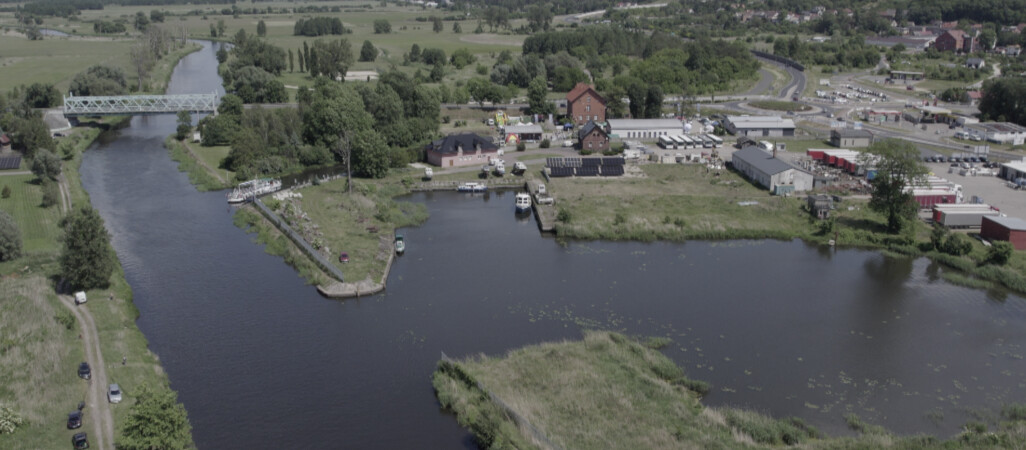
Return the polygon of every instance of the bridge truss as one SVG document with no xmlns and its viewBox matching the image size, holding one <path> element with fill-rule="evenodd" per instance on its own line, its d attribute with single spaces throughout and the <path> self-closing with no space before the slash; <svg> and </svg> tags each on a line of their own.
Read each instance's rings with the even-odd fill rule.
<svg viewBox="0 0 1026 450">
<path fill-rule="evenodd" d="M 217 94 L 184 94 L 182 95 L 137 95 L 115 96 L 78 96 L 64 97 L 64 113 L 65 117 L 80 116 L 126 115 L 171 114 L 181 111 L 186 111 L 198 113 L 205 112 L 211 113 L 216 112 L 218 104 Z"/>
</svg>

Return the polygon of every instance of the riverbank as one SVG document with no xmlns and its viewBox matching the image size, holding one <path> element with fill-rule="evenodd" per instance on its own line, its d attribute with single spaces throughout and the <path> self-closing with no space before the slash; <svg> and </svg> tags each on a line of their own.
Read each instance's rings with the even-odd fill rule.
<svg viewBox="0 0 1026 450">
<path fill-rule="evenodd" d="M 0 355 L 0 379 L 4 379 L 7 389 L 0 391 L 0 401 L 23 420 L 13 434 L 0 437 L 6 448 L 59 448 L 67 445 L 70 433 L 63 425 L 67 413 L 75 409 L 79 401 L 86 399 L 90 384 L 118 383 L 124 389 L 124 402 L 111 406 L 115 424 L 125 424 L 135 400 L 134 394 L 143 386 L 166 389 L 169 382 L 157 356 L 149 350 L 147 340 L 135 325 L 138 312 L 132 301 L 132 293 L 119 262 L 107 288 L 88 291 L 89 303 L 78 308 L 87 308 L 93 318 L 108 379 L 84 381 L 74 375 L 78 364 L 85 360 L 81 337 L 88 331 L 57 298 L 55 281 L 58 277 L 61 230 L 57 224 L 63 215 L 60 206 L 41 207 L 42 189 L 33 175 L 3 177 L 2 184 L 17 183 L 22 188 L 9 198 L 0 200 L 0 206 L 14 217 L 26 241 L 32 240 L 21 258 L 0 264 L 0 308 L 6 312 L 0 318 L 0 329 L 4 330 Z M 78 169 L 84 152 L 107 126 L 117 127 L 126 117 L 101 126 L 91 123 L 75 129 L 66 139 L 75 143 L 74 156 L 65 162 L 63 171 L 69 204 L 73 208 L 89 205 L 89 197 L 81 185 Z M 82 430 L 92 434 L 94 419 L 87 412 Z M 120 427 L 115 426 L 115 440 L 120 434 Z"/>
<path fill-rule="evenodd" d="M 991 433 L 983 423 L 969 424 L 964 432 L 947 442 L 926 436 L 896 437 L 881 428 L 863 423 L 856 415 L 848 417 L 849 426 L 860 434 L 856 437 L 827 438 L 797 418 L 777 420 L 758 413 L 730 408 L 712 408 L 702 405 L 700 398 L 708 384 L 688 379 L 681 369 L 654 348 L 664 344 L 660 339 L 650 339 L 647 346 L 617 333 L 585 330 L 583 340 L 541 344 L 510 351 L 503 357 L 480 356 L 458 361 L 443 358 L 433 376 L 433 386 L 443 409 L 455 413 L 460 424 L 473 432 L 480 447 L 585 449 L 592 448 L 772 448 L 788 445 L 827 449 L 854 448 L 978 448 L 1005 447 L 1026 438 L 1026 407 L 1012 404 L 1004 409 L 1004 420 Z"/>
</svg>

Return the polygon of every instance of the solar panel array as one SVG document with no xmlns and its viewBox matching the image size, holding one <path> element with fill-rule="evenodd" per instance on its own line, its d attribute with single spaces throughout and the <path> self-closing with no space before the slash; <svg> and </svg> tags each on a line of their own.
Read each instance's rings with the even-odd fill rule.
<svg viewBox="0 0 1026 450">
<path fill-rule="evenodd" d="M 625 160 L 621 157 L 611 157 L 601 158 L 597 157 L 585 158 L 560 158 L 546 158 L 546 165 L 550 170 L 550 177 L 564 177 L 577 176 L 581 177 L 596 176 L 620 176 L 624 174 L 624 168 Z"/>
<path fill-rule="evenodd" d="M 8 157 L 0 157 L 0 170 L 18 169 L 21 164 L 21 156 L 12 156 Z"/>
</svg>

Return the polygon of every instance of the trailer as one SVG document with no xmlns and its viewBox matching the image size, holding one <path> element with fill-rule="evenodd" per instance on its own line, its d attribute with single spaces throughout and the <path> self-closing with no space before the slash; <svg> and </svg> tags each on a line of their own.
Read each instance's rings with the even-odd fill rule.
<svg viewBox="0 0 1026 450">
<path fill-rule="evenodd" d="M 934 205 L 941 204 L 957 204 L 957 196 L 955 192 L 944 190 L 914 189 L 911 191 L 916 201 L 920 206 L 921 209 L 931 209 Z"/>
<path fill-rule="evenodd" d="M 985 204 L 938 204 L 933 206 L 933 216 L 934 222 L 949 228 L 980 228 L 983 220 L 983 216 L 999 216 L 1000 212 Z"/>
</svg>

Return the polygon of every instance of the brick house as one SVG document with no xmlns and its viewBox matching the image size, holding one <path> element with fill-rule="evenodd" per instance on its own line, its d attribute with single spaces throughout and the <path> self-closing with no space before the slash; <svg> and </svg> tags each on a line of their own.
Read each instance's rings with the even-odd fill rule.
<svg viewBox="0 0 1026 450">
<path fill-rule="evenodd" d="M 567 95 L 567 114 L 575 124 L 579 126 L 589 121 L 602 122 L 606 121 L 606 104 L 604 99 L 595 91 L 593 87 L 585 83 L 578 83 Z"/>
<path fill-rule="evenodd" d="M 952 51 L 958 53 L 970 53 L 975 51 L 975 37 L 969 35 L 963 31 L 955 29 L 946 31 L 938 37 L 934 43 L 934 47 L 939 51 Z"/>
<path fill-rule="evenodd" d="M 425 150 L 427 162 L 440 167 L 455 167 L 487 164 L 490 157 L 498 156 L 498 147 L 489 140 L 474 133 L 462 133 L 464 134 L 449 135 L 442 139 L 434 141 L 427 145 Z"/>
<path fill-rule="evenodd" d="M 608 150 L 610 145 L 610 141 L 609 136 L 605 129 L 597 124 L 593 121 L 590 121 L 578 130 L 578 137 L 579 149 L 583 151 L 598 152 L 604 152 Z"/>
</svg>

